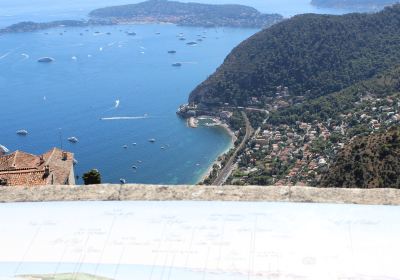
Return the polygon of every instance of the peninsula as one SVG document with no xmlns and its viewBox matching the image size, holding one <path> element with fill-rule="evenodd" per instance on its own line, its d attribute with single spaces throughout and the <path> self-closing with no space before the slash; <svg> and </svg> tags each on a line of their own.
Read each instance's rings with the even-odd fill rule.
<svg viewBox="0 0 400 280">
<path fill-rule="evenodd" d="M 385 6 L 392 5 L 400 1 L 396 0 L 311 0 L 311 4 L 318 7 L 331 8 L 337 8 L 362 10 L 366 11 L 371 10 L 371 11 L 375 10 L 379 10 L 385 7 Z"/>
<path fill-rule="evenodd" d="M 89 13 L 89 20 L 61 20 L 39 23 L 38 22 L 26 21 L 11 25 L 0 30 L 0 34 L 13 33 L 31 32 L 60 27 L 81 27 L 101 25 L 111 25 L 137 23 L 168 23 L 185 26 L 218 27 L 249 28 L 266 28 L 283 20 L 282 16 L 278 14 L 263 14 L 251 7 L 240 5 L 214 5 L 194 3 L 183 3 L 174 1 L 160 0 L 150 0 L 142 3 L 108 7 L 97 9 Z"/>
<path fill-rule="evenodd" d="M 92 18 L 97 19 L 108 19 L 120 23 L 144 22 L 169 23 L 186 26 L 223 27 L 258 28 L 263 28 L 268 27 L 282 20 L 282 16 L 278 14 L 263 14 L 251 7 L 240 5 L 221 5 L 193 3 L 183 3 L 175 1 L 159 0 L 149 0 L 142 3 L 108 7 L 94 10 L 88 15 Z"/>
<path fill-rule="evenodd" d="M 33 32 L 52 28 L 63 27 L 83 27 L 95 25 L 112 25 L 114 24 L 111 20 L 97 19 L 92 19 L 88 20 L 63 20 L 55 21 L 40 23 L 29 21 L 22 22 L 15 24 L 9 26 L 0 30 L 0 34 L 13 33 Z"/>
</svg>

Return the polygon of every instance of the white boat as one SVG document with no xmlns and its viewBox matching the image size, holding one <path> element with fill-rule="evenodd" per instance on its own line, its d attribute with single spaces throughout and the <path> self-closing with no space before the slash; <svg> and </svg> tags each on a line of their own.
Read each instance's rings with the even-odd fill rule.
<svg viewBox="0 0 400 280">
<path fill-rule="evenodd" d="M 137 169 L 138 167 L 135 165 L 132 166 L 133 169 Z"/>
<path fill-rule="evenodd" d="M 19 130 L 16 132 L 18 135 L 25 136 L 29 133 L 28 132 L 27 130 Z"/>
<path fill-rule="evenodd" d="M 75 137 L 69 137 L 67 140 L 72 143 L 76 143 L 80 141 Z"/>
<path fill-rule="evenodd" d="M 9 149 L 8 149 L 4 146 L 0 144 L 0 153 L 1 151 L 5 153 L 9 153 Z"/>
<path fill-rule="evenodd" d="M 121 185 L 122 184 L 126 184 L 126 180 L 122 178 L 120 180 Z"/>
<path fill-rule="evenodd" d="M 152 138 L 148 140 L 150 141 L 149 142 L 153 143 L 156 142 L 156 139 Z"/>
<path fill-rule="evenodd" d="M 129 147 L 126 145 L 121 146 L 125 149 L 127 149 Z"/>
<path fill-rule="evenodd" d="M 43 63 L 49 63 L 55 61 L 55 59 L 50 57 L 41 57 L 43 58 L 39 58 L 38 61 L 38 62 Z"/>
</svg>

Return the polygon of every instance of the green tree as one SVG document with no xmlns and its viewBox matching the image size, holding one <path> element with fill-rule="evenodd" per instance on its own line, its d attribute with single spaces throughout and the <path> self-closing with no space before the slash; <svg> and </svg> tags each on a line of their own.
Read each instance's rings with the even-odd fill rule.
<svg viewBox="0 0 400 280">
<path fill-rule="evenodd" d="M 83 178 L 82 176 L 85 185 L 100 184 L 101 184 L 101 176 L 100 172 L 96 169 L 93 169 L 83 175 Z"/>
</svg>

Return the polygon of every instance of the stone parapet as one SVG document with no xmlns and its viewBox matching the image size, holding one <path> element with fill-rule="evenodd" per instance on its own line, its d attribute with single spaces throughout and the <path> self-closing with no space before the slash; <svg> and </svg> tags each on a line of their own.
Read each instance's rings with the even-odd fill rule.
<svg viewBox="0 0 400 280">
<path fill-rule="evenodd" d="M 180 201 L 184 200 L 191 201 L 244 201 L 289 202 L 330 203 L 396 205 L 400 205 L 400 190 L 396 189 L 348 189 L 326 188 L 299 187 L 293 186 L 289 187 L 275 186 L 264 187 L 260 186 L 225 186 L 221 187 L 205 186 L 180 186 L 158 185 L 122 185 L 102 184 L 104 185 L 82 186 L 52 186 L 30 187 L 0 187 L 0 202 L 35 202 L 58 201 Z"/>
</svg>

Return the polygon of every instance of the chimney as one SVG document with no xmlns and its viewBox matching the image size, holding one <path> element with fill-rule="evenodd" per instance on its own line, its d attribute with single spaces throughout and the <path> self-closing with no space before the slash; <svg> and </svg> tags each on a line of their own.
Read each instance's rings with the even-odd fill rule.
<svg viewBox="0 0 400 280">
<path fill-rule="evenodd" d="M 50 175 L 50 169 L 48 165 L 46 165 L 44 171 L 44 176 L 47 177 Z"/>
<path fill-rule="evenodd" d="M 64 151 L 62 153 L 62 160 L 64 160 L 64 161 L 68 159 L 68 153 Z"/>
</svg>

